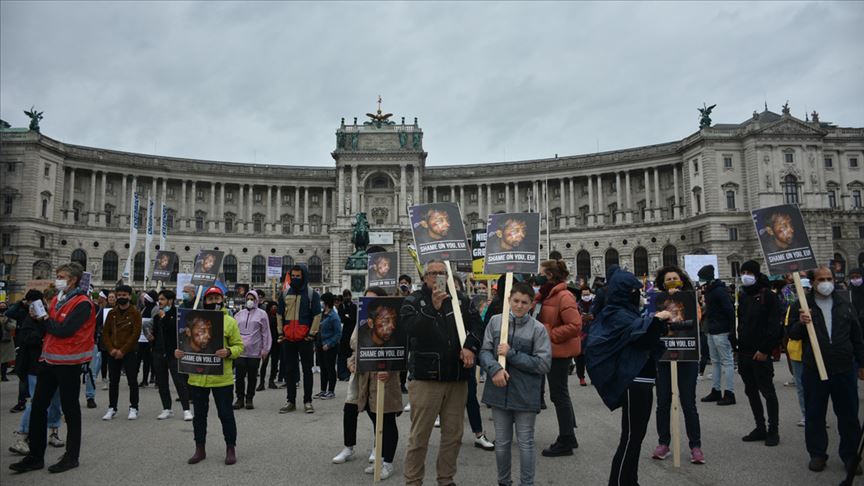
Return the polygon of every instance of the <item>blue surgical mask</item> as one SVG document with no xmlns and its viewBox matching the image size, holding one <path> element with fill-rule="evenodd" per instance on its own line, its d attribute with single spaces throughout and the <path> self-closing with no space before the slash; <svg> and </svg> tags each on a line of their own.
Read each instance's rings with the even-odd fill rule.
<svg viewBox="0 0 864 486">
<path fill-rule="evenodd" d="M 757 279 L 755 276 L 746 274 L 741 276 L 742 284 L 744 287 L 748 287 L 753 285 L 756 283 Z"/>
</svg>

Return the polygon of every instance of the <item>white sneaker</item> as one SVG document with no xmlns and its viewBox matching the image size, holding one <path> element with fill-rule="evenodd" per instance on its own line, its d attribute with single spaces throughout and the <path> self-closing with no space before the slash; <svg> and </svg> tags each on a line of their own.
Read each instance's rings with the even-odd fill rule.
<svg viewBox="0 0 864 486">
<path fill-rule="evenodd" d="M 194 416 L 191 410 L 184 410 L 183 415 L 183 420 L 186 421 L 191 421 L 193 420 Z"/>
<path fill-rule="evenodd" d="M 109 408 L 105 415 L 102 418 L 102 420 L 108 421 L 113 419 L 117 413 L 116 409 L 110 408 Z"/>
<path fill-rule="evenodd" d="M 440 420 L 440 416 L 437 416 L 433 427 L 440 428 L 441 424 Z"/>
<path fill-rule="evenodd" d="M 489 451 L 494 451 L 495 447 L 493 442 L 489 441 L 484 434 L 476 438 L 474 442 L 476 448 L 477 447 Z"/>
<path fill-rule="evenodd" d="M 173 411 L 169 409 L 165 409 L 157 416 L 157 420 L 164 420 L 173 417 L 174 415 Z"/>
<path fill-rule="evenodd" d="M 50 433 L 48 442 L 50 446 L 55 447 L 65 447 L 65 441 L 59 437 L 59 429 L 55 428 L 51 428 L 49 431 Z"/>
<path fill-rule="evenodd" d="M 128 420 L 136 420 L 138 417 L 138 411 L 136 408 L 132 408 L 130 407 L 128 416 L 127 417 Z"/>
<path fill-rule="evenodd" d="M 373 446 L 372 452 L 371 450 L 368 460 L 368 461 L 370 464 L 375 462 L 375 450 Z"/>
<path fill-rule="evenodd" d="M 353 447 L 345 447 L 342 451 L 333 458 L 332 461 L 335 464 L 342 464 L 354 458 L 354 452 Z"/>
<path fill-rule="evenodd" d="M 380 479 L 383 480 L 388 479 L 392 475 L 393 471 L 393 464 L 386 462 L 382 462 L 382 466 L 380 475 Z M 367 474 L 374 474 L 374 464 L 371 464 L 363 471 Z"/>
<path fill-rule="evenodd" d="M 408 403 L 407 403 L 403 409 L 403 412 L 410 412 L 411 408 L 411 406 L 410 402 Z"/>
<path fill-rule="evenodd" d="M 30 451 L 29 444 L 27 441 L 28 434 L 23 433 L 17 431 L 13 433 L 15 437 L 15 443 L 8 449 L 13 453 L 24 456 L 28 455 Z"/>
<path fill-rule="evenodd" d="M 803 417 L 797 424 L 798 427 L 805 427 L 805 420 Z"/>
<path fill-rule="evenodd" d="M 109 390 L 109 383 L 107 382 L 103 382 L 102 388 L 100 389 L 104 390 L 102 391 Z"/>
</svg>

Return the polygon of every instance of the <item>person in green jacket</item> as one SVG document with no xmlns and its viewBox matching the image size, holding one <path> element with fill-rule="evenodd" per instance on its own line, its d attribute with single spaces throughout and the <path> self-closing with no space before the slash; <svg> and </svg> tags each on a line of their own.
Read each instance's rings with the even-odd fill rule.
<svg viewBox="0 0 864 486">
<path fill-rule="evenodd" d="M 220 310 L 224 312 L 224 347 L 216 351 L 215 355 L 223 359 L 223 374 L 219 375 L 189 374 L 188 381 L 189 392 L 194 408 L 193 428 L 196 447 L 195 453 L 187 462 L 192 465 L 206 459 L 205 446 L 207 429 L 207 417 L 209 409 L 209 396 L 212 391 L 226 444 L 225 465 L 231 465 L 237 462 L 235 450 L 237 431 L 232 405 L 233 389 L 233 361 L 243 353 L 243 343 L 236 320 L 228 314 L 224 308 L 224 296 L 222 290 L 217 287 L 212 287 L 204 293 L 204 310 Z M 184 352 L 178 349 L 174 353 L 177 359 L 183 358 Z"/>
</svg>

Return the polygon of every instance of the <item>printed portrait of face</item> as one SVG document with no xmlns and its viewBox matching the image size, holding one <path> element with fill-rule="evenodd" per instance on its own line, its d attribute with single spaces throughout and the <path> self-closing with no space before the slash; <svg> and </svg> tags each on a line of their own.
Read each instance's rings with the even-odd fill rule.
<svg viewBox="0 0 864 486">
<path fill-rule="evenodd" d="M 496 231 L 497 235 L 501 240 L 503 250 L 511 250 L 519 246 L 526 236 L 527 226 L 526 222 L 518 219 L 507 219 L 502 228 Z"/>
<path fill-rule="evenodd" d="M 381 306 L 376 311 L 374 316 L 369 318 L 370 324 L 372 341 L 377 346 L 381 346 L 387 343 L 391 338 L 396 329 L 397 315 L 396 310 L 390 307 Z"/>
<path fill-rule="evenodd" d="M 427 213 L 425 218 L 420 222 L 420 226 L 426 229 L 429 240 L 439 240 L 447 237 L 450 227 L 449 217 L 446 211 L 435 209 L 430 209 Z"/>
<path fill-rule="evenodd" d="M 380 279 L 386 278 L 390 271 L 391 265 L 390 258 L 382 256 L 374 259 L 374 263 L 373 268 L 374 268 L 375 276 Z"/>
<path fill-rule="evenodd" d="M 203 256 L 201 264 L 201 269 L 202 273 L 212 273 L 212 271 L 216 261 L 215 255 L 208 253 Z"/>
<path fill-rule="evenodd" d="M 197 353 L 203 352 L 207 347 L 212 339 L 212 323 L 208 320 L 198 317 L 194 317 L 185 329 L 189 351 Z"/>
<path fill-rule="evenodd" d="M 793 226 L 791 217 L 784 213 L 775 213 L 770 216 L 769 224 L 767 231 L 773 238 L 774 243 L 778 249 L 783 250 L 790 248 L 793 243 L 795 230 Z"/>
<path fill-rule="evenodd" d="M 158 264 L 160 269 L 168 269 L 170 261 L 170 256 L 166 254 L 162 254 L 158 260 Z"/>
<path fill-rule="evenodd" d="M 680 322 L 685 320 L 685 308 L 683 303 L 679 302 L 669 299 L 664 304 L 664 309 L 668 311 L 672 314 L 672 318 L 670 320 L 673 322 Z"/>
</svg>

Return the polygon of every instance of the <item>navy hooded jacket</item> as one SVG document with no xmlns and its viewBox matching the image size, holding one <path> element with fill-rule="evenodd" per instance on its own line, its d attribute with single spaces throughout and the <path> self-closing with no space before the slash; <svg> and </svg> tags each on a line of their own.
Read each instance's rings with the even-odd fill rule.
<svg viewBox="0 0 864 486">
<path fill-rule="evenodd" d="M 607 270 L 606 304 L 595 317 L 587 338 L 585 353 L 587 369 L 592 382 L 604 403 L 612 411 L 621 406 L 624 394 L 630 385 L 652 358 L 657 360 L 665 349 L 659 338 L 666 324 L 650 315 L 641 316 L 638 307 L 630 300 L 634 290 L 641 289 L 642 284 L 633 274 L 613 265 Z"/>
</svg>

